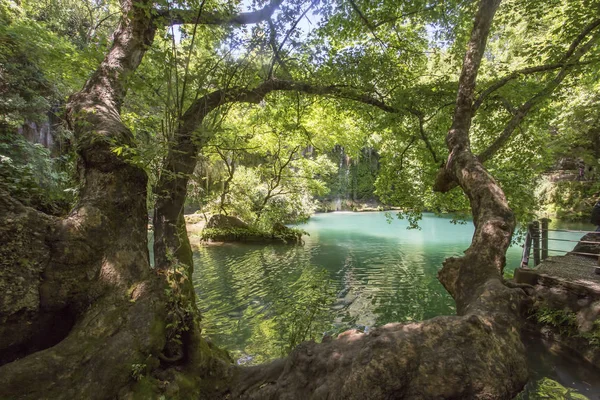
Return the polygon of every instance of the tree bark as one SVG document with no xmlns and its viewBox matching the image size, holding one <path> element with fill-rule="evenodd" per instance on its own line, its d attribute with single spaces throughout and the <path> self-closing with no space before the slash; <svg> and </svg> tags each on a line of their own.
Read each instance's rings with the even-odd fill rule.
<svg viewBox="0 0 600 400">
<path fill-rule="evenodd" d="M 15 202 L 0 189 L 0 212 L 7 216 L 5 225 L 0 225 L 2 294 L 0 340 L 0 383 L 2 398 L 78 398 L 101 399 L 124 396 L 129 392 L 134 364 L 155 371 L 172 356 L 164 353 L 168 334 L 165 324 L 176 305 L 163 293 L 171 286 L 164 280 L 169 265 L 168 248 L 180 252 L 182 236 L 174 234 L 183 225 L 182 212 L 188 177 L 194 168 L 198 149 L 207 138 L 192 138 L 205 115 L 224 101 L 254 101 L 272 90 L 298 90 L 279 81 L 270 81 L 259 91 L 214 93 L 193 104 L 186 114 L 157 190 L 160 195 L 154 217 L 160 249 L 156 272 L 149 268 L 146 229 L 146 174 L 114 153 L 112 147 L 133 146 L 132 135 L 119 119 L 120 107 L 125 94 L 127 76 L 135 71 L 155 34 L 148 1 L 122 0 L 124 16 L 114 36 L 114 44 L 97 71 L 69 103 L 69 118 L 76 135 L 82 167 L 83 185 L 79 202 L 66 220 L 51 218 Z M 476 228 L 472 243 L 464 257 L 446 259 L 439 278 L 457 302 L 458 316 L 444 316 L 413 324 L 390 324 L 366 334 L 348 331 L 332 342 L 301 344 L 287 359 L 252 368 L 224 367 L 192 322 L 187 343 L 191 353 L 185 355 L 181 368 L 191 380 L 230 379 L 226 387 L 210 384 L 225 396 L 262 399 L 447 398 L 511 399 L 523 386 L 527 378 L 523 347 L 520 341 L 519 304 L 523 297 L 521 290 L 504 287 L 501 275 L 515 222 L 503 192 L 470 150 L 469 132 L 475 83 L 491 22 L 500 0 L 481 0 L 463 67 L 452 128 L 446 137 L 450 154 L 437 188 L 443 190 L 449 182 L 457 182 L 470 198 Z M 46 341 L 34 332 L 39 329 L 58 333 Z M 60 317 L 64 321 L 58 330 L 51 325 Z M 24 332 L 22 338 L 11 332 Z"/>
<path fill-rule="evenodd" d="M 28 248 L 19 248 L 19 239 L 10 235 L 11 229 L 3 229 L 3 242 L 16 253 L 13 257 L 25 258 L 31 281 L 26 284 L 29 303 L 2 312 L 3 318 L 13 322 L 8 327 L 15 332 L 30 331 L 19 313 L 26 312 L 29 318 L 38 321 L 37 330 L 55 332 L 54 324 L 59 324 L 61 335 L 40 347 L 29 346 L 30 337 L 11 338 L 8 343 L 2 343 L 2 353 L 8 347 L 22 349 L 5 360 L 11 362 L 0 367 L 0 384 L 3 398 L 79 398 L 100 399 L 116 397 L 119 390 L 131 382 L 131 365 L 136 364 L 154 364 L 165 343 L 164 328 L 166 312 L 161 280 L 150 270 L 147 247 L 146 214 L 146 190 L 147 178 L 143 170 L 127 162 L 112 151 L 113 146 L 133 146 L 132 134 L 121 122 L 119 114 L 125 91 L 127 77 L 136 69 L 153 38 L 155 29 L 145 7 L 151 7 L 151 1 L 122 0 L 123 17 L 114 35 L 114 43 L 100 66 L 81 91 L 70 98 L 68 106 L 68 118 L 76 137 L 81 164 L 82 187 L 79 202 L 65 220 L 52 219 L 21 205 L 2 194 L 3 211 L 8 213 L 13 232 L 20 229 L 17 221 L 37 226 L 29 232 L 19 231 L 22 239 L 41 250 L 28 254 Z M 18 278 L 20 274 L 18 262 L 6 265 L 5 274 Z M 19 301 L 19 292 L 8 292 L 6 303 Z"/>
</svg>

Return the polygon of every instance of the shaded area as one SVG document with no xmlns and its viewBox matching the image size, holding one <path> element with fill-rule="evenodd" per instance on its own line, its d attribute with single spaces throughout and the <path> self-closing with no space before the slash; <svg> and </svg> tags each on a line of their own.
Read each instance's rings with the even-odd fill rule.
<svg viewBox="0 0 600 400">
<path fill-rule="evenodd" d="M 554 342 L 526 335 L 523 340 L 527 350 L 527 360 L 530 373 L 530 380 L 522 393 L 517 396 L 515 400 L 536 400 L 541 398 L 558 400 L 567 399 L 600 399 L 600 370 L 592 368 L 571 353 L 561 350 Z"/>
</svg>

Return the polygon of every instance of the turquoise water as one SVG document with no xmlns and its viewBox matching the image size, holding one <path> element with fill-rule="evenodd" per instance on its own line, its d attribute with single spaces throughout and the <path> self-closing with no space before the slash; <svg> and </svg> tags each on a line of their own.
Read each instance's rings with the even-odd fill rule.
<svg viewBox="0 0 600 400">
<path fill-rule="evenodd" d="M 390 223 L 383 212 L 368 213 L 340 213 L 318 214 L 299 227 L 310 233 L 303 246 L 232 244 L 204 247 L 196 252 L 194 281 L 203 315 L 204 332 L 213 342 L 229 350 L 234 358 L 241 364 L 259 363 L 284 355 L 288 349 L 298 342 L 310 338 L 320 339 L 325 334 L 334 334 L 352 328 L 365 330 L 394 321 L 420 320 L 455 312 L 453 300 L 437 280 L 436 274 L 445 258 L 460 255 L 469 246 L 473 232 L 472 223 L 453 225 L 451 219 L 426 214 L 420 224 L 421 230 L 407 230 L 408 222 L 393 218 Z M 522 248 L 513 245 L 507 253 L 507 270 L 512 270 L 520 264 Z M 593 230 L 590 224 L 552 224 L 551 228 Z M 582 233 L 552 232 L 551 237 L 578 240 Z M 573 242 L 551 242 L 550 249 L 571 250 Z"/>
</svg>

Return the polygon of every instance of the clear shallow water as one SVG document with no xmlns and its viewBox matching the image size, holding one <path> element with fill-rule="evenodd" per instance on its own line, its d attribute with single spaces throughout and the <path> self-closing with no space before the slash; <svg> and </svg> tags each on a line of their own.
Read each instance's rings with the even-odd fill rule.
<svg viewBox="0 0 600 400">
<path fill-rule="evenodd" d="M 204 247 L 196 252 L 194 281 L 203 315 L 204 333 L 217 344 L 229 350 L 239 363 L 259 363 L 281 356 L 300 339 L 311 337 L 320 339 L 324 333 L 333 334 L 352 328 L 368 331 L 371 327 L 397 321 L 420 320 L 455 312 L 453 300 L 437 280 L 436 274 L 445 258 L 460 255 L 469 246 L 473 232 L 473 224 L 456 225 L 448 218 L 425 215 L 418 230 L 407 230 L 407 222 L 394 218 L 389 224 L 383 212 L 368 213 L 340 213 L 316 214 L 308 223 L 298 226 L 310 233 L 303 246 L 232 244 Z M 522 249 L 514 245 L 507 253 L 507 270 L 511 271 L 519 265 Z M 551 224 L 551 228 L 593 230 L 590 224 Z M 577 240 L 583 235 L 579 233 L 553 232 L 550 237 Z M 574 243 L 552 241 L 549 248 L 570 250 Z M 560 381 L 564 386 L 573 384 Z"/>
</svg>

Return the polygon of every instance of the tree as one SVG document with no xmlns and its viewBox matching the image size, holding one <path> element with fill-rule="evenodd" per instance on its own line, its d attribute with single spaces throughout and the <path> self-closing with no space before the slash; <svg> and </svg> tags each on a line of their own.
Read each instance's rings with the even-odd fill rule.
<svg viewBox="0 0 600 400">
<path fill-rule="evenodd" d="M 171 301 L 164 291 L 169 288 L 173 291 L 181 285 L 182 276 L 175 271 L 169 276 L 150 269 L 147 249 L 146 174 L 136 164 L 129 163 L 112 150 L 116 147 L 134 147 L 131 131 L 120 120 L 120 110 L 126 94 L 128 76 L 135 71 L 153 40 L 158 20 L 150 2 L 125 0 L 121 4 L 122 17 L 114 36 L 113 44 L 95 73 L 90 77 L 81 91 L 71 96 L 68 107 L 68 117 L 75 136 L 82 165 L 83 184 L 78 203 L 65 220 L 56 219 L 30 209 L 13 199 L 2 188 L 2 213 L 13 223 L 2 226 L 2 283 L 3 293 L 2 355 L 3 361 L 2 374 L 3 395 L 11 397 L 96 398 L 114 397 L 130 384 L 133 365 L 156 368 L 161 360 L 183 359 L 177 354 L 164 354 L 167 338 L 173 330 L 179 330 L 193 353 L 184 353 L 186 360 L 194 360 L 194 368 L 205 369 L 212 363 L 210 347 L 200 339 L 197 321 L 185 321 L 179 306 L 193 307 L 193 300 L 185 297 L 190 291 L 189 281 L 178 299 Z M 235 15 L 203 14 L 212 23 L 243 23 L 269 15 L 278 4 L 274 2 L 260 12 Z M 91 360 L 90 369 L 81 367 Z M 192 326 L 180 327 L 187 322 Z"/>
<path fill-rule="evenodd" d="M 525 292 L 506 286 L 502 279 L 506 253 L 516 221 L 501 188 L 471 149 L 474 112 L 478 107 L 475 88 L 491 25 L 500 0 L 480 0 L 462 64 L 452 123 L 445 140 L 449 154 L 434 187 L 441 193 L 460 186 L 469 200 L 476 229 L 472 244 L 463 257 L 446 259 L 439 278 L 457 302 L 458 315 L 439 317 L 418 323 L 387 325 L 368 335 L 348 331 L 332 342 L 300 344 L 288 358 L 253 368 L 232 367 L 224 355 L 201 338 L 191 283 L 192 261 L 181 215 L 189 177 L 194 169 L 199 148 L 205 145 L 206 137 L 194 135 L 209 112 L 229 102 L 260 102 L 270 91 L 281 90 L 340 97 L 373 106 L 393 115 L 399 109 L 410 112 L 418 122 L 420 139 L 434 162 L 438 153 L 422 130 L 423 118 L 404 107 L 390 106 L 379 98 L 376 84 L 367 92 L 352 87 L 353 74 L 342 84 L 313 85 L 269 76 L 263 82 L 247 87 L 220 88 L 194 100 L 185 111 L 179 106 L 177 125 L 157 186 L 155 254 L 157 269 L 150 270 L 147 248 L 146 172 L 116 149 L 135 148 L 134 137 L 120 117 L 130 78 L 153 42 L 158 23 L 242 24 L 269 18 L 281 2 L 272 1 L 259 11 L 240 14 L 200 12 L 204 3 L 197 9 L 175 10 L 146 1 L 121 0 L 122 17 L 105 58 L 81 90 L 69 99 L 68 116 L 78 147 L 84 184 L 77 204 L 66 219 L 53 218 L 21 204 L 0 187 L 0 211 L 9 218 L 0 228 L 2 309 L 0 386 L 8 397 L 97 398 L 124 397 L 160 381 L 170 382 L 167 389 L 187 398 L 199 391 L 206 397 L 228 394 L 244 398 L 319 397 L 347 398 L 434 397 L 459 398 L 512 398 L 523 386 L 528 376 L 520 336 L 519 308 Z M 567 54 L 568 58 L 596 42 L 593 23 L 582 30 L 581 40 Z M 498 138 L 501 147 L 511 135 L 531 102 L 525 101 Z M 357 1 L 345 5 L 363 21 L 369 31 L 373 30 Z M 558 85 L 571 60 L 564 61 L 548 88 Z M 389 48 L 375 76 L 393 65 Z M 406 83 L 399 72 L 397 84 Z"/>
</svg>

